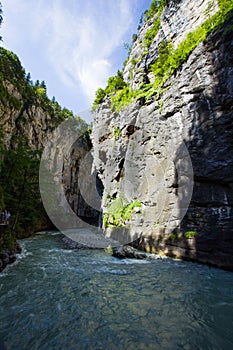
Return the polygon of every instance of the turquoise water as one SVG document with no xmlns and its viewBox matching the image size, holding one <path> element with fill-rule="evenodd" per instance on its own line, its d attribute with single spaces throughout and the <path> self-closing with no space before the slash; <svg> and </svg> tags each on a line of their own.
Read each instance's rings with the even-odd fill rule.
<svg viewBox="0 0 233 350">
<path fill-rule="evenodd" d="M 0 276 L 0 336 L 7 349 L 18 350 L 83 349 L 106 350 L 165 349 L 206 350 L 210 349 L 233 350 L 233 273 L 195 264 L 168 259 L 148 261 L 118 260 L 103 251 L 72 251 L 64 247 L 59 234 L 46 233 L 37 235 L 21 242 L 24 248 L 24 253 L 16 263 L 5 270 Z"/>
</svg>

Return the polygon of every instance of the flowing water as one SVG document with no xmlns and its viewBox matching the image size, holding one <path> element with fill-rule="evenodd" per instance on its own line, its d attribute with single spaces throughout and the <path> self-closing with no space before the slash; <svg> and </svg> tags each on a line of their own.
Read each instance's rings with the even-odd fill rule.
<svg viewBox="0 0 233 350">
<path fill-rule="evenodd" d="M 60 234 L 44 233 L 22 241 L 24 252 L 16 264 L 7 267 L 0 276 L 0 335 L 2 342 L 0 349 L 29 350 L 72 349 L 115 350 L 147 349 L 224 350 L 233 350 L 233 273 L 191 263 L 177 261 L 169 259 L 141 261 L 133 260 L 118 260 L 103 251 L 93 250 L 68 250 L 63 245 Z"/>
</svg>

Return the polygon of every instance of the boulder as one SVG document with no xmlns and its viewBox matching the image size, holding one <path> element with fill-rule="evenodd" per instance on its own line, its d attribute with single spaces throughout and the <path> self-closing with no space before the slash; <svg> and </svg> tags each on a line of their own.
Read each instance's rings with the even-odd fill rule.
<svg viewBox="0 0 233 350">
<path fill-rule="evenodd" d="M 136 249 L 130 246 L 122 246 L 114 248 L 113 249 L 113 253 L 111 254 L 115 257 L 122 259 L 128 258 L 135 259 L 143 259 L 147 258 L 147 254 L 140 252 Z"/>
</svg>

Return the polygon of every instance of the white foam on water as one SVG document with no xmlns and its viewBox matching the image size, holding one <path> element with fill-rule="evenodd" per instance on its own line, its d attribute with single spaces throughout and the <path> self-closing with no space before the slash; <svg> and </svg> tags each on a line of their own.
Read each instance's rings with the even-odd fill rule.
<svg viewBox="0 0 233 350">
<path fill-rule="evenodd" d="M 99 273 L 107 273 L 121 275 L 126 275 L 129 273 L 125 270 L 113 269 L 109 267 L 104 266 L 102 267 L 98 268 L 100 269 L 95 269 L 94 272 Z"/>
<path fill-rule="evenodd" d="M 35 235 L 49 235 L 54 236 L 61 235 L 63 234 L 59 231 L 39 231 L 41 232 L 36 232 Z"/>
</svg>

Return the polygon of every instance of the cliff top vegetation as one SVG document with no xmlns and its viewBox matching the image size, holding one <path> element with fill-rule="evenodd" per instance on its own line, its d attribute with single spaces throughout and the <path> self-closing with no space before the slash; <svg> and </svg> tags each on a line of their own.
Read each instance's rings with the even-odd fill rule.
<svg viewBox="0 0 233 350">
<path fill-rule="evenodd" d="M 193 50 L 197 47 L 199 43 L 203 42 L 208 35 L 223 25 L 228 20 L 233 17 L 233 4 L 232 0 L 218 0 L 219 10 L 212 16 L 206 20 L 197 28 L 188 34 L 175 50 L 171 42 L 163 41 L 159 47 L 157 59 L 150 65 L 149 70 L 155 77 L 153 84 L 149 83 L 142 83 L 138 90 L 132 90 L 128 82 L 125 82 L 123 78 L 123 73 L 118 71 L 117 76 L 109 78 L 107 86 L 105 89 L 99 88 L 96 92 L 96 97 L 93 103 L 93 109 L 94 111 L 107 95 L 111 101 L 111 106 L 112 110 L 119 111 L 126 106 L 131 103 L 142 98 L 146 101 L 150 100 L 153 95 L 159 98 L 164 84 L 182 64 L 186 61 Z M 162 12 L 165 6 L 169 4 L 169 1 L 164 0 L 160 1 L 153 0 L 149 9 L 149 10 L 144 13 L 143 20 L 148 21 L 153 18 L 153 24 L 144 36 L 144 42 L 141 44 L 145 47 L 144 55 L 148 55 L 148 50 L 160 28 L 160 20 Z M 112 83 L 120 79 L 121 82 L 117 84 L 120 87 L 116 91 L 116 85 Z M 210 7 L 212 2 L 208 2 L 206 12 Z M 129 58 L 130 56 L 130 49 L 129 51 Z"/>
</svg>

